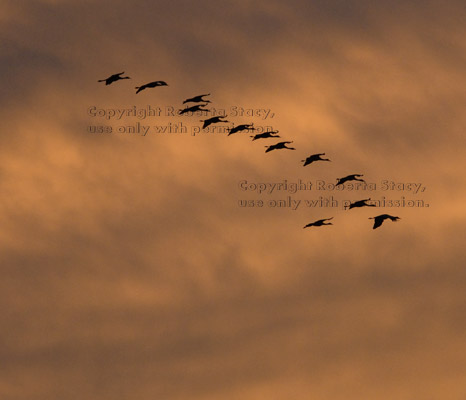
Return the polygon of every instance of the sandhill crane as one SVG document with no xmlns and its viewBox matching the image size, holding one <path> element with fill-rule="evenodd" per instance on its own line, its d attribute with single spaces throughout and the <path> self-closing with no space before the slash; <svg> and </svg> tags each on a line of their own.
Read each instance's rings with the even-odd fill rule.
<svg viewBox="0 0 466 400">
<path fill-rule="evenodd" d="M 374 219 L 374 222 L 373 229 L 375 229 L 381 226 L 385 219 L 389 219 L 394 222 L 395 222 L 401 218 L 394 216 L 393 216 L 386 214 L 382 214 L 375 217 L 371 217 L 368 219 Z"/>
<path fill-rule="evenodd" d="M 275 134 L 279 132 L 280 131 L 277 130 L 273 131 L 269 131 L 254 135 L 249 137 L 253 138 L 252 141 L 259 139 L 268 138 L 278 138 L 281 136 Z"/>
<path fill-rule="evenodd" d="M 210 100 L 206 100 L 202 98 L 205 96 L 209 96 L 211 94 L 209 93 L 210 94 L 205 94 L 196 96 L 185 100 L 184 102 L 183 100 L 183 104 L 190 102 L 203 102 L 210 103 Z"/>
<path fill-rule="evenodd" d="M 369 198 L 367 199 L 366 199 L 354 202 L 355 203 L 350 203 L 350 206 L 349 204 L 348 209 L 350 209 L 354 208 L 367 206 L 370 207 L 374 207 L 377 205 L 371 204 L 367 204 L 367 201 L 372 200 Z"/>
<path fill-rule="evenodd" d="M 98 82 L 105 82 L 106 85 L 109 85 L 114 82 L 119 80 L 126 79 L 132 79 L 129 77 L 124 77 L 120 76 L 122 75 L 126 72 L 122 72 L 120 73 L 114 74 L 107 78 L 106 79 L 98 80 Z"/>
<path fill-rule="evenodd" d="M 202 130 L 203 129 L 207 128 L 210 124 L 222 122 L 230 122 L 226 120 L 222 120 L 221 118 L 225 118 L 227 116 L 223 115 L 225 116 L 218 116 L 212 117 L 208 119 L 199 121 L 204 122 L 203 126 Z"/>
<path fill-rule="evenodd" d="M 332 217 L 330 218 L 318 220 L 314 222 L 310 223 L 303 227 L 303 229 L 312 226 L 317 226 L 330 225 L 334 225 L 331 223 L 326 223 L 326 221 L 329 221 L 333 219 L 335 217 Z"/>
<path fill-rule="evenodd" d="M 181 110 L 181 108 L 178 113 L 180 115 L 181 115 L 188 112 L 207 111 L 206 112 L 210 111 L 209 109 L 205 109 L 201 108 L 204 107 L 208 104 L 206 103 L 207 104 L 196 105 L 189 107 L 187 107 Z"/>
<path fill-rule="evenodd" d="M 151 82 L 138 87 L 134 87 L 137 89 L 136 94 L 143 90 L 147 88 L 154 88 L 160 86 L 168 86 L 168 84 L 166 82 L 162 81 L 153 81 L 155 82 Z"/>
<path fill-rule="evenodd" d="M 234 127 L 230 129 L 229 130 L 228 136 L 237 132 L 239 132 L 245 130 L 255 130 L 255 128 L 253 128 L 253 124 L 243 124 Z"/>
<path fill-rule="evenodd" d="M 337 184 L 334 186 L 337 186 L 341 184 L 344 184 L 345 182 L 354 180 L 355 181 L 360 181 L 366 183 L 363 179 L 358 179 L 364 175 L 360 174 L 353 174 L 342 178 L 337 179 Z"/>
<path fill-rule="evenodd" d="M 296 150 L 296 149 L 291 147 L 287 147 L 286 144 L 294 143 L 291 141 L 283 141 L 285 142 L 280 142 L 276 144 L 268 146 L 264 146 L 267 147 L 266 153 L 277 149 L 285 149 Z"/>
<path fill-rule="evenodd" d="M 329 159 L 325 159 L 320 156 L 325 155 L 325 153 L 318 153 L 320 154 L 315 154 L 308 157 L 304 160 L 302 160 L 300 161 L 305 163 L 304 164 L 303 166 L 305 166 L 312 163 L 312 162 L 319 161 L 332 161 Z"/>
</svg>

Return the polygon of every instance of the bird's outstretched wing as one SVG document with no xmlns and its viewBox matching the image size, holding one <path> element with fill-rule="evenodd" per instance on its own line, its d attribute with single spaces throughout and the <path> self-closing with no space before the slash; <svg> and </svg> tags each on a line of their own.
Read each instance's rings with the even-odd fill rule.
<svg viewBox="0 0 466 400">
<path fill-rule="evenodd" d="M 379 218 L 375 218 L 374 221 L 373 229 L 375 229 L 381 226 L 383 222 L 383 219 Z"/>
<path fill-rule="evenodd" d="M 143 90 L 147 88 L 147 84 L 143 85 L 139 87 L 136 87 L 137 91 L 136 90 L 136 94 Z"/>
</svg>

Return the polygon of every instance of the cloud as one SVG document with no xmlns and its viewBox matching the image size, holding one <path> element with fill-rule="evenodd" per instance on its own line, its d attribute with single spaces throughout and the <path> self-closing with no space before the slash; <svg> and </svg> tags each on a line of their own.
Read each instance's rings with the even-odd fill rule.
<svg viewBox="0 0 466 400">
<path fill-rule="evenodd" d="M 464 80 L 463 5 L 460 1 L 393 3 L 244 1 L 236 2 L 80 2 L 9 2 L 1 27 L 3 88 L 0 115 L 4 124 L 0 152 L 1 297 L 5 310 L 2 359 L 7 361 L 0 391 L 5 398 L 25 399 L 112 398 L 226 399 L 291 398 L 341 399 L 443 397 L 455 399 L 461 395 L 464 358 L 460 354 L 463 308 L 464 225 L 462 171 Z M 277 128 L 283 140 L 292 140 L 297 150 L 265 153 L 266 140 L 251 142 L 249 135 L 210 133 L 89 134 L 87 125 L 164 125 L 179 119 L 165 115 L 139 120 L 135 116 L 113 121 L 87 116 L 87 108 L 180 107 L 184 98 L 210 92 L 211 106 L 227 110 L 229 123 L 252 123 Z M 324 180 L 328 184 L 349 173 L 362 173 L 368 182 L 421 182 L 427 190 L 417 195 L 404 191 L 320 191 L 259 193 L 239 191 L 239 181 L 275 183 Z M 342 210 L 341 201 L 380 197 L 424 199 L 431 207 Z M 232 117 L 230 106 L 271 109 L 275 117 L 264 120 L 254 116 Z M 375 231 L 369 218 L 384 211 L 402 217 L 396 224 L 389 221 Z M 309 208 L 304 201 L 332 195 L 340 204 L 334 208 Z M 333 161 L 302 167 L 301 158 L 322 151 Z M 288 200 L 288 196 L 302 202 L 296 210 L 267 206 L 267 200 Z M 135 94 L 134 86 L 157 79 L 166 80 L 170 85 Z M 107 86 L 96 81 L 123 70 L 132 78 Z M 334 216 L 333 226 L 302 230 L 306 222 Z M 240 199 L 264 200 L 263 208 L 245 209 L 237 206 Z M 183 117 L 187 129 L 200 124 L 200 116 Z"/>
</svg>

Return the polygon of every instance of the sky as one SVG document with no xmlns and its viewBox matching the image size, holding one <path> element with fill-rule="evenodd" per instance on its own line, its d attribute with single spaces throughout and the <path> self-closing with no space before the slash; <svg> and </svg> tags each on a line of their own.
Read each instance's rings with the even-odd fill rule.
<svg viewBox="0 0 466 400">
<path fill-rule="evenodd" d="M 181 400 L 305 400 L 462 400 L 466 397 L 465 291 L 466 181 L 464 171 L 466 113 L 466 5 L 461 1 L 280 1 L 276 0 L 176 1 L 6 0 L 0 4 L 0 74 L 4 80 L 0 96 L 0 274 L 1 327 L 0 332 L 0 398 L 8 400 L 139 400 L 158 399 Z M 225 112 L 227 122 L 210 126 L 226 128 L 251 123 L 258 131 L 232 133 L 202 130 L 202 120 Z M 209 114 L 178 116 L 185 99 L 207 93 Z M 368 207 L 345 210 L 344 204 L 365 199 L 405 200 L 405 207 Z M 272 129 L 295 150 L 264 151 L 278 139 L 251 140 L 250 135 Z M 360 173 L 369 185 L 355 190 L 333 188 L 338 178 Z M 96 115 L 134 109 L 161 109 L 157 116 L 112 118 Z M 386 213 L 401 218 L 373 230 L 371 217 Z M 304 167 L 302 159 L 321 152 L 332 162 L 316 162 Z M 106 85 L 99 81 L 121 71 L 131 78 Z M 169 85 L 136 92 L 135 87 L 160 79 Z M 187 132 L 157 133 L 157 129 L 180 123 Z M 303 228 L 307 223 L 331 217 L 329 226 Z M 321 198 L 335 201 L 336 207 L 308 206 Z M 293 193 L 293 184 L 312 183 L 311 188 Z M 145 127 L 147 134 L 118 131 Z M 263 207 L 239 207 L 245 199 Z M 90 132 L 101 126 L 113 129 L 111 133 Z M 408 200 L 424 206 L 409 208 Z"/>
</svg>

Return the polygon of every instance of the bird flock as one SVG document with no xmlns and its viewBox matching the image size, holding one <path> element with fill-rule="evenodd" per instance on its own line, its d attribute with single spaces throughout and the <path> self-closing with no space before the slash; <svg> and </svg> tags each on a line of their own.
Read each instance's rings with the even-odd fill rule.
<svg viewBox="0 0 466 400">
<path fill-rule="evenodd" d="M 189 98 L 183 101 L 183 104 L 187 104 L 184 108 L 179 110 L 177 114 L 182 115 L 189 112 L 211 111 L 205 108 L 211 101 L 204 98 L 211 95 L 208 93 Z M 374 219 L 373 229 L 380 227 L 385 220 L 389 219 L 394 222 L 399 221 L 399 217 L 386 214 L 382 214 L 368 219 Z M 285 149 L 292 150 L 297 150 L 293 147 L 287 147 L 294 141 L 283 141 L 270 145 L 266 145 L 266 153 L 275 150 Z M 212 124 L 231 122 L 225 119 L 227 115 L 222 115 L 209 118 L 199 121 L 204 123 L 202 129 L 205 129 Z M 146 89 L 160 87 L 169 85 L 164 81 L 154 81 L 135 87 L 137 94 Z M 325 161 L 330 162 L 331 160 L 327 158 L 322 158 L 326 153 L 318 153 L 308 156 L 305 160 L 301 160 L 305 166 L 318 161 Z M 120 80 L 131 79 L 129 76 L 123 76 L 126 72 L 120 72 L 112 75 L 105 79 L 99 80 L 97 82 L 104 82 L 108 85 Z M 365 183 L 365 179 L 361 179 L 362 174 L 352 174 L 338 179 L 335 186 L 342 185 L 347 182 L 352 181 L 359 181 Z M 250 124 L 242 124 L 234 126 L 228 130 L 228 136 L 241 131 L 254 131 L 255 129 L 252 123 Z M 260 139 L 275 138 L 280 138 L 279 131 L 275 130 L 256 134 L 251 137 L 253 141 Z M 375 205 L 367 202 L 372 199 L 368 198 L 350 203 L 347 209 L 366 207 L 375 207 Z M 334 217 L 314 221 L 306 224 L 303 228 L 333 225 L 331 221 Z M 189 103 L 198 103 L 200 104 L 189 105 Z"/>
</svg>

